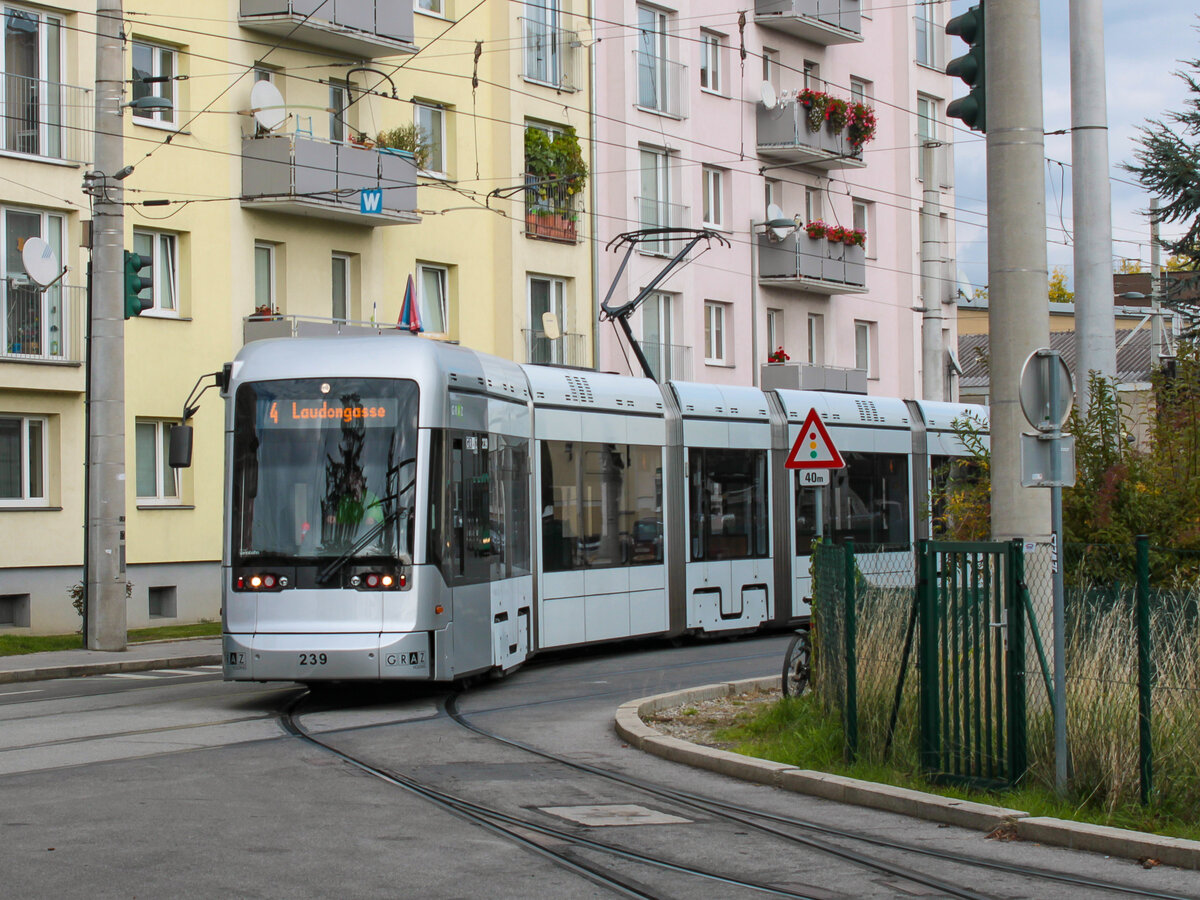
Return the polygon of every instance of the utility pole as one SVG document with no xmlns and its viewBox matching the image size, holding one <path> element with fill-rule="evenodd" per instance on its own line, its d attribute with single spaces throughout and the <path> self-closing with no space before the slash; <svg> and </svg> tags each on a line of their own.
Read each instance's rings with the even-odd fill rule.
<svg viewBox="0 0 1200 900">
<path fill-rule="evenodd" d="M 1025 420 L 1019 398 L 1020 371 L 1028 355 L 1049 343 L 1046 237 L 1040 11 L 1039 0 L 1006 0 L 982 3 L 986 21 L 987 112 L 987 174 L 990 364 L 990 434 L 992 457 L 992 539 L 1048 539 L 1050 515 L 1048 492 L 1022 488 L 1020 442 Z"/>
<path fill-rule="evenodd" d="M 1090 406 L 1088 380 L 1092 371 L 1110 380 L 1116 376 L 1116 354 L 1113 291 L 1111 207 L 1104 53 L 1103 0 L 1069 0 L 1072 137 L 1076 373 L 1075 384 L 1077 404 L 1082 412 Z"/>
<path fill-rule="evenodd" d="M 1164 354 L 1163 341 L 1163 328 L 1161 304 L 1165 294 L 1161 263 L 1161 244 L 1159 238 L 1159 224 L 1157 218 L 1159 199 L 1153 196 L 1150 201 L 1151 247 L 1151 282 L 1150 286 L 1151 308 L 1151 372 L 1157 371 L 1161 367 Z"/>
<path fill-rule="evenodd" d="M 944 291 L 940 268 L 942 256 L 940 238 L 939 179 L 940 142 L 928 141 L 921 146 L 922 163 L 921 168 L 925 175 L 920 213 L 922 323 L 922 398 L 929 400 L 941 401 L 947 399 L 945 388 L 945 353 L 943 341 L 943 298 L 939 295 Z"/>
<path fill-rule="evenodd" d="M 124 247 L 123 192 L 118 175 L 123 167 L 123 13 L 121 0 L 99 0 L 96 13 L 95 175 L 87 181 L 94 200 L 92 234 L 92 289 L 88 313 L 90 336 L 88 351 L 89 381 L 88 449 L 85 594 L 87 648 L 98 650 L 125 650 L 126 642 L 125 510 L 126 506 L 125 460 L 123 254 Z"/>
</svg>

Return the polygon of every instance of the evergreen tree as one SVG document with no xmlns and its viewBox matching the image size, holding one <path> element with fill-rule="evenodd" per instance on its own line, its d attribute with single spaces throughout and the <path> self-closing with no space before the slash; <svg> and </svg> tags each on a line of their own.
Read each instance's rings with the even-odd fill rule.
<svg viewBox="0 0 1200 900">
<path fill-rule="evenodd" d="M 1200 268 L 1200 140 L 1200 59 L 1194 59 L 1186 63 L 1188 70 L 1174 73 L 1187 84 L 1189 92 L 1182 111 L 1167 111 L 1163 118 L 1147 120 L 1147 124 L 1139 128 L 1138 149 L 1133 153 L 1137 164 L 1125 164 L 1124 168 L 1135 175 L 1146 189 L 1164 201 L 1155 216 L 1159 223 L 1182 223 L 1187 229 L 1178 241 L 1161 241 L 1169 252 L 1190 261 L 1189 269 Z"/>
</svg>

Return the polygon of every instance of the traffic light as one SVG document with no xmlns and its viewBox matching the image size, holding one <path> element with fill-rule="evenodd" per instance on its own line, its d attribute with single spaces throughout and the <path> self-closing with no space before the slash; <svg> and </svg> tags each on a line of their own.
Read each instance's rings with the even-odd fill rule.
<svg viewBox="0 0 1200 900">
<path fill-rule="evenodd" d="M 945 74 L 962 79 L 970 88 L 968 95 L 953 101 L 946 108 L 947 116 L 961 120 L 972 129 L 986 134 L 985 40 L 984 11 L 981 4 L 970 8 L 962 14 L 949 20 L 946 26 L 946 33 L 960 37 L 970 46 L 967 54 L 953 59 L 946 65 Z"/>
<path fill-rule="evenodd" d="M 151 272 L 152 260 L 127 250 L 124 253 L 124 315 L 126 319 L 135 316 L 152 307 L 154 301 L 150 298 L 143 298 L 139 296 L 144 289 L 152 288 L 153 282 Z"/>
</svg>

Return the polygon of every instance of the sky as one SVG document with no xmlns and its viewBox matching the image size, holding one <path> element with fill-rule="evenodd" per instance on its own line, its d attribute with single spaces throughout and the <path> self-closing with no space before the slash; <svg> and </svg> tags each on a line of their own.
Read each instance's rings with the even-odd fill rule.
<svg viewBox="0 0 1200 900">
<path fill-rule="evenodd" d="M 1200 12 L 1194 0 L 1104 0 L 1106 80 L 1112 196 L 1114 257 L 1139 259 L 1148 271 L 1150 258 L 1148 218 L 1149 196 L 1119 164 L 1132 161 L 1138 126 L 1171 110 L 1181 110 L 1188 92 L 1185 83 L 1171 73 L 1185 69 L 1184 61 L 1200 57 Z M 961 277 L 977 288 L 987 283 L 985 210 L 986 204 L 984 136 L 955 131 L 955 182 L 957 214 L 957 263 Z M 1068 16 L 1067 0 L 1045 0 L 1041 3 L 1044 129 L 1048 132 L 1071 127 Z M 1048 264 L 1065 269 L 1069 285 L 1072 279 L 1071 137 L 1067 134 L 1045 137 Z M 977 0 L 951 0 L 952 16 L 964 11 Z M 959 39 L 951 39 L 951 57 L 960 56 L 966 46 Z M 1169 237 L 1180 230 L 1163 225 L 1162 234 Z"/>
</svg>

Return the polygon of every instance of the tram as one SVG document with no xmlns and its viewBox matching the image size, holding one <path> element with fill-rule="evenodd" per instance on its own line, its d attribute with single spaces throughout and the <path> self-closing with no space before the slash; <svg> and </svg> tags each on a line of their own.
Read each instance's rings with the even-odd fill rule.
<svg viewBox="0 0 1200 900">
<path fill-rule="evenodd" d="M 398 331 L 382 335 L 284 338 L 247 343 L 220 381 L 226 404 L 225 526 L 222 577 L 224 678 L 256 681 L 451 680 L 485 672 L 506 673 L 540 651 L 646 636 L 727 635 L 800 625 L 809 617 L 809 552 L 817 533 L 880 548 L 904 548 L 920 535 L 931 471 L 943 457 L 963 455 L 950 422 L 975 407 L 854 395 L 668 382 L 552 366 L 523 365 Z M 815 409 L 847 464 L 825 487 L 806 487 L 784 463 L 808 413 Z"/>
</svg>

